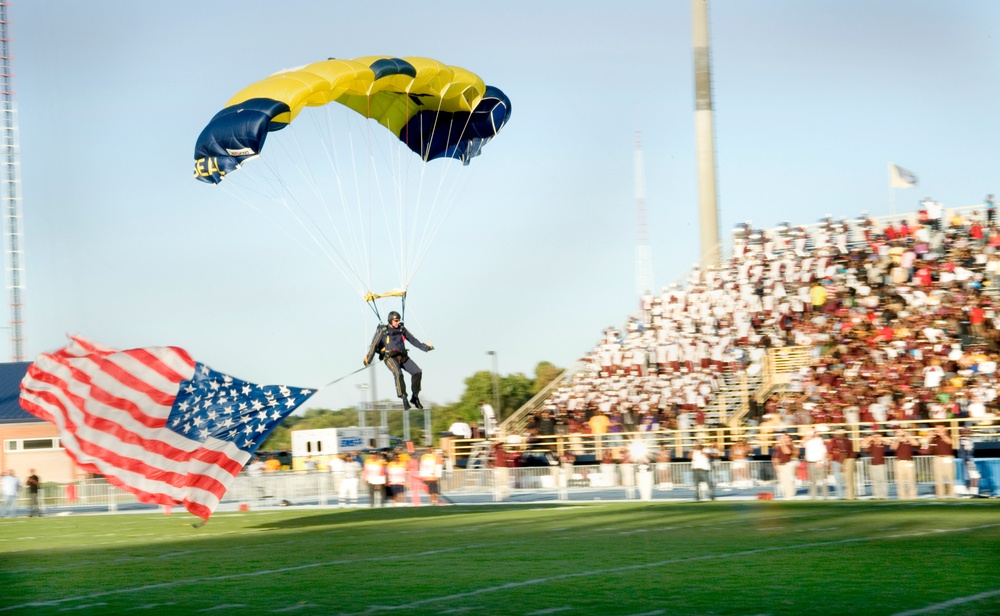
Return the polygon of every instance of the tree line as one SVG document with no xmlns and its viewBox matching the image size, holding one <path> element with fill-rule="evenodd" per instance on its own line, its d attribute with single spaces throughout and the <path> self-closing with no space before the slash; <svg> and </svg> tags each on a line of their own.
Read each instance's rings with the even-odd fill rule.
<svg viewBox="0 0 1000 616">
<path fill-rule="evenodd" d="M 436 442 L 438 433 L 446 431 L 451 424 L 459 419 L 478 423 L 480 419 L 479 405 L 482 400 L 493 404 L 493 374 L 488 371 L 479 371 L 465 379 L 465 390 L 458 401 L 448 405 L 433 406 L 431 410 L 431 435 Z M 355 406 L 339 409 L 311 408 L 300 414 L 290 415 L 276 428 L 260 446 L 260 450 L 289 450 L 291 446 L 291 431 L 305 429 L 340 428 L 360 425 L 359 412 Z M 535 367 L 533 379 L 519 372 L 498 378 L 499 408 L 495 409 L 501 421 L 519 408 L 560 375 L 563 370 L 544 360 Z M 410 437 L 416 442 L 422 442 L 421 433 L 424 429 L 424 410 L 410 409 Z M 399 436 L 403 435 L 403 420 L 401 412 L 396 411 L 388 414 L 389 434 Z M 368 412 L 367 425 L 378 424 L 377 412 Z"/>
</svg>

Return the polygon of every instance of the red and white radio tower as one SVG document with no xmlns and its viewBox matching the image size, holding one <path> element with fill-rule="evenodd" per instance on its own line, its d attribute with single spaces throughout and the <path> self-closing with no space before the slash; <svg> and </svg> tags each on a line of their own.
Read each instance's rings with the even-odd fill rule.
<svg viewBox="0 0 1000 616">
<path fill-rule="evenodd" d="M 24 361 L 23 341 L 23 319 L 22 315 L 24 282 L 22 236 L 22 225 L 17 128 L 17 118 L 13 84 L 13 62 L 8 11 L 10 1 L 0 0 L 0 112 L 2 119 L 0 146 L 2 150 L 2 199 L 4 230 L 4 249 L 10 312 L 11 361 Z"/>
</svg>

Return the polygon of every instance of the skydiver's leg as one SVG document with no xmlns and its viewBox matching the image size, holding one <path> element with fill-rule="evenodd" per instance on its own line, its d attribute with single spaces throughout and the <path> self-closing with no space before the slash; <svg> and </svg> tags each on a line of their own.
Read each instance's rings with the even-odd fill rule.
<svg viewBox="0 0 1000 616">
<path fill-rule="evenodd" d="M 395 381 L 397 396 L 405 399 L 407 395 L 405 382 L 397 359 L 392 357 L 386 357 L 384 362 L 386 366 L 392 373 Z"/>
<path fill-rule="evenodd" d="M 413 396 L 417 397 L 421 391 L 422 371 L 418 365 L 413 360 L 408 358 L 402 365 L 401 368 L 411 375 L 411 388 Z"/>
</svg>

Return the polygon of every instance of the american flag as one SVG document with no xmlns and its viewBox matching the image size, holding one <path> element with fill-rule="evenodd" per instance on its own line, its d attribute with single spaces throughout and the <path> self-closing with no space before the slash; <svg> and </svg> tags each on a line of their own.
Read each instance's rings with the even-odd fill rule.
<svg viewBox="0 0 1000 616">
<path fill-rule="evenodd" d="M 109 349 L 76 335 L 67 346 L 55 352 L 40 355 L 29 368 L 21 384 L 21 405 L 29 412 L 58 426 L 62 444 L 82 470 L 103 475 L 109 482 L 131 492 L 142 502 L 166 505 L 183 505 L 193 514 L 207 521 L 233 480 L 263 440 L 287 416 L 311 396 L 314 390 L 274 385 L 258 385 L 233 378 L 194 361 L 185 350 L 175 347 L 154 347 L 124 350 Z"/>
</svg>

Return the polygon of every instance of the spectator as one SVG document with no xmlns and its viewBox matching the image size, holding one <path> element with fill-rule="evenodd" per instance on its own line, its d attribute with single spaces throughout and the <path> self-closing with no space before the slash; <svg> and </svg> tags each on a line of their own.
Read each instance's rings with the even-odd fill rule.
<svg viewBox="0 0 1000 616">
<path fill-rule="evenodd" d="M 511 466 L 511 460 L 504 446 L 503 441 L 498 440 L 493 443 L 491 460 L 494 471 L 494 500 L 500 501 L 506 498 L 509 493 L 509 474 L 508 467 Z"/>
<path fill-rule="evenodd" d="M 30 469 L 26 484 L 29 494 L 29 517 L 37 516 L 42 517 L 39 500 L 40 481 L 34 469 Z"/>
<path fill-rule="evenodd" d="M 731 446 L 729 456 L 731 464 L 733 487 L 738 488 L 747 488 L 753 486 L 753 482 L 749 474 L 748 459 L 752 451 L 748 441 L 744 438 L 739 440 Z"/>
<path fill-rule="evenodd" d="M 900 428 L 895 431 L 895 437 L 891 445 L 896 457 L 895 464 L 895 470 L 897 494 L 897 498 L 901 500 L 915 499 L 917 497 L 915 467 L 913 457 L 915 450 L 920 444 L 907 430 Z"/>
<path fill-rule="evenodd" d="M 333 459 L 340 459 L 341 478 L 337 489 L 338 493 L 338 506 L 343 507 L 347 505 L 356 506 L 358 499 L 359 478 L 364 468 L 353 454 L 344 454 L 342 458 L 338 456 Z"/>
<path fill-rule="evenodd" d="M 691 463 L 696 501 L 700 501 L 702 492 L 702 484 L 706 485 L 708 499 L 715 501 L 714 485 L 711 474 L 711 459 L 704 447 L 701 443 L 697 443 L 694 447 L 691 453 Z"/>
<path fill-rule="evenodd" d="M 794 444 L 789 434 L 781 433 L 775 446 L 772 451 L 772 461 L 781 491 L 781 497 L 786 500 L 794 500 L 796 495 L 795 482 L 795 476 L 798 465 L 798 449 Z"/>
<path fill-rule="evenodd" d="M 420 478 L 426 485 L 431 506 L 435 506 L 440 505 L 440 480 L 443 475 L 444 462 L 440 450 L 433 451 L 429 449 L 420 457 L 419 474 Z"/>
<path fill-rule="evenodd" d="M 980 494 L 978 485 L 981 475 L 976 465 L 974 451 L 974 444 L 971 438 L 971 432 L 969 428 L 963 427 L 960 433 L 959 445 L 958 450 L 962 468 L 964 472 L 966 494 L 971 497 L 976 497 Z"/>
<path fill-rule="evenodd" d="M 814 500 L 819 497 L 825 500 L 829 497 L 826 483 L 828 454 L 825 441 L 817 430 L 813 428 L 802 442 L 806 462 L 808 467 L 809 497 Z"/>
<path fill-rule="evenodd" d="M 0 481 L 0 494 L 3 500 L 0 510 L 0 517 L 16 517 L 17 507 L 17 501 L 21 485 L 13 470 L 8 469 Z"/>
<path fill-rule="evenodd" d="M 880 431 L 877 430 L 863 440 L 861 446 L 870 456 L 869 469 L 869 474 L 872 486 L 872 494 L 874 499 L 883 500 L 888 498 L 887 480 L 885 458 L 888 448 L 888 443 L 883 439 Z"/>
<path fill-rule="evenodd" d="M 598 452 L 601 451 L 604 443 L 605 435 L 607 434 L 610 423 L 609 418 L 599 410 L 589 419 L 588 424 Z"/>
<path fill-rule="evenodd" d="M 831 468 L 835 483 L 835 495 L 839 499 L 855 500 L 855 454 L 851 440 L 846 436 L 844 429 L 837 429 L 834 436 L 829 443 L 829 451 Z"/>
<path fill-rule="evenodd" d="M 268 458 L 264 464 L 264 468 L 265 472 L 272 472 L 277 471 L 281 469 L 281 464 L 276 455 L 272 454 L 268 456 Z"/>
<path fill-rule="evenodd" d="M 386 496 L 388 501 L 397 507 L 405 504 L 407 475 L 407 460 L 402 457 L 399 453 L 395 453 L 391 457 L 385 467 L 386 475 Z"/>
<path fill-rule="evenodd" d="M 955 462 L 953 442 L 946 426 L 942 424 L 937 424 L 929 441 L 929 451 L 934 456 L 933 467 L 935 486 L 935 493 L 938 498 L 955 498 Z"/>
<path fill-rule="evenodd" d="M 382 454 L 377 452 L 369 455 L 365 460 L 363 466 L 363 472 L 364 478 L 368 486 L 368 491 L 370 502 L 370 507 L 381 506 L 385 506 L 387 501 L 386 482 L 386 462 Z"/>
<path fill-rule="evenodd" d="M 452 424 L 448 427 L 448 432 L 452 434 L 455 438 L 468 439 L 472 438 L 471 426 L 461 417 L 456 417 Z"/>
</svg>

